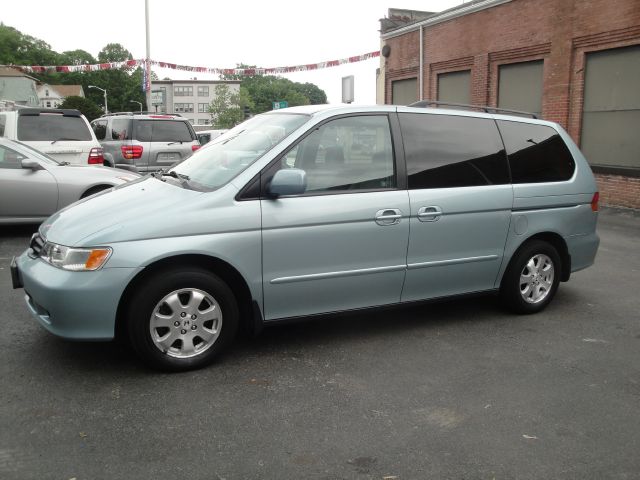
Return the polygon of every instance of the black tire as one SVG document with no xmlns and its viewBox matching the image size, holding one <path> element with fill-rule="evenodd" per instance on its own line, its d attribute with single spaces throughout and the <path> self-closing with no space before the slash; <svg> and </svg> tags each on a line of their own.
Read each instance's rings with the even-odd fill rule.
<svg viewBox="0 0 640 480">
<path fill-rule="evenodd" d="M 234 339 L 238 330 L 239 314 L 236 298 L 226 283 L 214 274 L 196 267 L 186 267 L 182 269 L 175 269 L 158 272 L 146 279 L 129 301 L 126 310 L 126 330 L 132 347 L 144 363 L 155 369 L 174 372 L 196 369 L 210 364 Z M 212 324 L 211 329 L 218 331 L 217 336 L 208 342 L 197 336 L 199 333 L 211 335 L 211 331 L 205 329 L 205 324 L 197 324 L 198 319 L 190 320 L 192 311 L 200 312 L 200 305 L 220 313 L 219 323 Z M 152 317 L 157 308 L 157 313 L 170 319 L 171 327 L 158 326 L 154 323 L 152 331 Z M 179 295 L 179 306 L 173 310 L 166 301 L 167 297 L 173 299 L 175 295 Z M 187 347 L 204 348 L 200 353 L 194 351 L 192 356 L 184 357 Z M 162 348 L 159 344 L 165 331 L 168 339 Z M 204 300 L 196 305 L 196 296 L 205 294 Z M 188 310 L 185 303 L 196 306 L 196 310 Z M 163 300 L 163 306 L 158 305 Z"/>
<path fill-rule="evenodd" d="M 560 257 L 555 247 L 545 241 L 537 240 L 531 240 L 520 247 L 512 258 L 502 280 L 500 294 L 503 302 L 508 309 L 520 314 L 532 314 L 543 310 L 551 302 L 557 291 L 562 273 L 562 266 Z M 536 294 L 529 289 L 521 290 L 521 274 L 529 272 L 528 263 L 536 257 L 539 261 L 545 257 L 550 260 L 553 268 L 553 277 L 550 288 L 545 288 L 545 275 L 535 281 L 533 289 L 540 285 L 540 293 L 545 295 L 539 300 L 534 302 Z M 531 276 L 535 279 L 536 273 Z"/>
</svg>

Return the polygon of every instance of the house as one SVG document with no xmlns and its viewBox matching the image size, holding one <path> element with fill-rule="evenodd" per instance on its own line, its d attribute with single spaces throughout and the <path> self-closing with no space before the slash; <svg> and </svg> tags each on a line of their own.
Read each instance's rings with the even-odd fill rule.
<svg viewBox="0 0 640 480">
<path fill-rule="evenodd" d="M 39 106 L 37 90 L 36 89 L 37 80 L 15 68 L 7 67 L 0 67 L 0 100 L 5 104 L 11 104 L 19 106 L 35 107 Z"/>
<path fill-rule="evenodd" d="M 51 108 L 56 108 L 63 102 L 66 97 L 71 96 L 76 96 L 85 97 L 83 89 L 81 85 L 56 85 L 42 84 L 37 87 L 37 90 L 40 107 Z"/>
</svg>

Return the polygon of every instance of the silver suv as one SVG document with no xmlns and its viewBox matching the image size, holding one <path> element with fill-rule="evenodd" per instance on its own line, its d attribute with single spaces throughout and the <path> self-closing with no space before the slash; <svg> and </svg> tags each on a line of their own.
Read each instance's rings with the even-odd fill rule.
<svg viewBox="0 0 640 480">
<path fill-rule="evenodd" d="M 169 370 L 183 370 L 207 364 L 231 342 L 240 327 L 250 329 L 307 316 L 481 293 L 498 293 L 508 307 L 519 313 L 538 313 L 550 303 L 561 282 L 569 281 L 571 274 L 593 264 L 599 242 L 596 232 L 598 197 L 595 179 L 584 156 L 562 127 L 551 122 L 506 115 L 415 106 L 312 106 L 284 109 L 255 116 L 216 139 L 176 167 L 92 197 L 49 218 L 11 268 L 14 288 L 24 287 L 28 309 L 43 327 L 62 338 L 108 340 L 117 334 L 127 335 L 136 352 L 150 365 Z"/>
<path fill-rule="evenodd" d="M 108 166 L 143 172 L 155 171 L 169 167 L 191 156 L 193 152 L 200 148 L 200 144 L 192 127 L 188 120 L 178 115 L 154 114 L 134 114 L 130 112 L 105 115 L 91 122 L 94 133 L 104 149 L 104 164 Z"/>
</svg>

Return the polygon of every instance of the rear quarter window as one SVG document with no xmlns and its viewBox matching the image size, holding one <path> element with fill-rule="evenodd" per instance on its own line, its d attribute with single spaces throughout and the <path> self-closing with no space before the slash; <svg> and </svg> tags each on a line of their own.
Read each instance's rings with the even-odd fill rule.
<svg viewBox="0 0 640 480">
<path fill-rule="evenodd" d="M 526 183 L 536 183 L 566 181 L 572 177 L 575 169 L 575 162 L 568 148 L 556 130 L 548 126 L 500 120 L 498 124 L 507 152 L 511 171 L 513 184 Z"/>
<path fill-rule="evenodd" d="M 111 140 L 131 140 L 131 120 L 126 118 L 116 118 L 112 120 L 111 131 Z"/>
<path fill-rule="evenodd" d="M 90 130 L 88 125 L 82 117 L 65 116 L 60 114 L 41 114 L 39 115 L 26 115 L 18 116 L 17 129 L 17 139 L 23 141 L 89 141 L 93 140 Z"/>
</svg>

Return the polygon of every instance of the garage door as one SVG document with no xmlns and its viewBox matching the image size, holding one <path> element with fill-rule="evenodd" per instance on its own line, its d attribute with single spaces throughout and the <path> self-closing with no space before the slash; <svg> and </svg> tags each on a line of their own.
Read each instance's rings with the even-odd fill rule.
<svg viewBox="0 0 640 480">
<path fill-rule="evenodd" d="M 415 78 L 392 81 L 392 104 L 399 105 L 408 105 L 417 101 L 418 99 L 418 94 L 417 79 Z"/>
<path fill-rule="evenodd" d="M 640 169 L 640 46 L 629 47 L 589 53 L 586 58 L 584 105 L 581 138 L 581 147 L 586 157 L 592 165 Z"/>
<path fill-rule="evenodd" d="M 498 106 L 501 108 L 530 112 L 540 116 L 542 105 L 543 61 L 524 62 L 504 65 L 499 66 L 499 77 Z"/>
<path fill-rule="evenodd" d="M 458 103 L 466 104 L 470 104 L 470 70 L 438 74 L 438 101 Z"/>
</svg>

